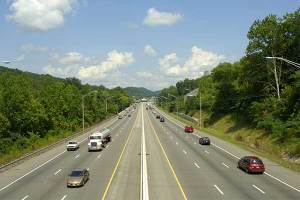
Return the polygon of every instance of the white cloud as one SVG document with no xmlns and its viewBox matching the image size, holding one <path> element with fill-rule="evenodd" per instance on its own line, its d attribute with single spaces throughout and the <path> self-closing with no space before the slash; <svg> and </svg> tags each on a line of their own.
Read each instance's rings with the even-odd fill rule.
<svg viewBox="0 0 300 200">
<path fill-rule="evenodd" d="M 23 54 L 19 56 L 16 60 L 16 62 L 20 62 L 24 60 L 25 59 L 25 55 Z"/>
<path fill-rule="evenodd" d="M 21 49 L 22 51 L 30 53 L 44 53 L 48 51 L 49 49 L 47 47 L 32 45 L 34 44 L 26 44 L 22 46 Z"/>
<path fill-rule="evenodd" d="M 65 55 L 58 59 L 58 62 L 65 65 L 75 64 L 79 64 L 85 62 L 89 60 L 89 58 L 85 57 L 81 54 L 77 52 L 68 52 L 70 53 L 66 53 Z"/>
<path fill-rule="evenodd" d="M 147 15 L 144 20 L 144 24 L 153 26 L 160 25 L 171 25 L 176 23 L 182 19 L 183 17 L 182 15 L 178 13 L 162 12 L 159 11 L 154 8 L 150 8 L 147 12 Z"/>
<path fill-rule="evenodd" d="M 112 51 L 107 54 L 107 59 L 101 63 L 100 64 L 86 67 L 81 67 L 77 75 L 81 78 L 86 79 L 90 78 L 91 79 L 101 79 L 105 78 L 108 72 L 115 70 L 124 65 L 132 63 L 134 61 L 133 54 L 129 52 L 119 52 L 115 50 Z"/>
<path fill-rule="evenodd" d="M 152 78 L 153 76 L 154 75 L 150 72 L 144 71 L 140 71 L 142 72 L 137 72 L 136 75 L 140 78 Z"/>
<path fill-rule="evenodd" d="M 157 53 L 154 48 L 150 45 L 146 45 L 144 48 L 144 53 L 149 56 L 156 56 L 157 54 Z"/>
<path fill-rule="evenodd" d="M 51 75 L 65 78 L 66 77 L 72 77 L 76 76 L 76 74 L 78 70 L 78 68 L 69 66 L 65 67 L 53 67 L 52 65 L 48 65 L 43 68 L 43 70 L 44 72 Z"/>
<path fill-rule="evenodd" d="M 13 13 L 7 18 L 15 22 L 21 26 L 27 29 L 37 31 L 47 31 L 63 25 L 64 21 L 65 15 L 72 12 L 78 0 L 13 0 L 9 10 Z"/>
<path fill-rule="evenodd" d="M 185 62 L 181 67 L 181 65 L 177 63 L 178 59 L 176 53 L 172 53 L 164 56 L 163 58 L 159 59 L 160 68 L 165 74 L 169 76 L 195 78 L 200 76 L 198 75 L 203 75 L 204 71 L 210 70 L 220 63 L 221 62 L 225 60 L 225 56 L 214 53 L 207 51 L 204 50 L 195 46 L 193 46 L 191 50 L 191 55 Z"/>
</svg>

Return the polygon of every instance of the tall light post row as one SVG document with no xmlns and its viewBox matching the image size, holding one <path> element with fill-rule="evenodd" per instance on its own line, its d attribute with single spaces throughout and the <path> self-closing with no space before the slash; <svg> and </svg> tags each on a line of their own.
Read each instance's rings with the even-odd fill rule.
<svg viewBox="0 0 300 200">
<path fill-rule="evenodd" d="M 111 97 L 107 97 L 105 100 L 105 104 L 106 112 L 107 114 L 108 107 L 107 103 L 110 98 L 111 100 L 112 96 L 109 96 Z"/>
<path fill-rule="evenodd" d="M 93 91 L 92 91 L 82 96 L 82 133 L 84 133 L 85 124 L 84 111 L 85 113 L 84 106 L 84 98 L 89 95 L 93 93 L 97 93 L 99 91 L 95 90 Z"/>
<path fill-rule="evenodd" d="M 199 91 L 199 118 L 198 122 L 200 129 L 201 127 L 202 113 L 202 103 L 201 94 L 200 87 L 198 91 Z M 193 95 L 186 95 L 189 97 L 197 97 L 197 95 L 195 94 Z"/>
<path fill-rule="evenodd" d="M 178 109 L 177 100 L 176 102 L 177 97 L 173 95 L 168 93 L 168 96 L 170 96 L 174 98 L 175 100 L 176 107 L 177 113 L 177 121 L 179 117 Z"/>
<path fill-rule="evenodd" d="M 274 71 L 274 75 L 276 84 L 277 96 L 279 100 L 280 98 L 280 93 L 279 82 L 278 78 L 277 71 L 275 63 L 275 60 L 279 60 L 283 61 L 300 69 L 300 64 L 289 60 L 284 58 L 278 57 L 272 57 L 268 56 L 267 58 L 266 56 L 266 59 L 270 59 L 273 60 L 274 69 L 273 73 Z"/>
</svg>

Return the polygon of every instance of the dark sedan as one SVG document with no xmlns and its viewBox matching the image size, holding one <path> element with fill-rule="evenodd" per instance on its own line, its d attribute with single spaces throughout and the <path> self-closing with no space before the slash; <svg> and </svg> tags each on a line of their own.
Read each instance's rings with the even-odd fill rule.
<svg viewBox="0 0 300 200">
<path fill-rule="evenodd" d="M 210 145 L 210 139 L 207 137 L 202 137 L 200 138 L 199 139 L 199 144 L 204 145 Z"/>
</svg>

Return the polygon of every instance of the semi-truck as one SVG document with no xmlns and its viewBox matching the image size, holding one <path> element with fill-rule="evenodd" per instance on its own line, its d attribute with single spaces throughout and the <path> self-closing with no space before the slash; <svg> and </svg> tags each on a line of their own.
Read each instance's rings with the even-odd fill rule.
<svg viewBox="0 0 300 200">
<path fill-rule="evenodd" d="M 97 151 L 101 150 L 105 147 L 107 143 L 111 141 L 111 139 L 110 130 L 107 128 L 105 128 L 99 131 L 95 132 L 89 136 L 88 151 Z"/>
</svg>

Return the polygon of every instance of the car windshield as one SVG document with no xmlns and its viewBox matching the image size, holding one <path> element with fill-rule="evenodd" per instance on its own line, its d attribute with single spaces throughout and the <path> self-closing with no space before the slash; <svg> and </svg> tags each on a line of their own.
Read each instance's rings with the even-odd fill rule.
<svg viewBox="0 0 300 200">
<path fill-rule="evenodd" d="M 101 139 L 101 136 L 90 136 L 90 139 Z"/>
<path fill-rule="evenodd" d="M 74 141 L 70 141 L 72 142 L 69 142 L 69 144 L 76 144 L 78 143 Z"/>
<path fill-rule="evenodd" d="M 72 171 L 70 175 L 72 177 L 78 177 L 82 176 L 83 172 L 81 171 Z"/>
</svg>

